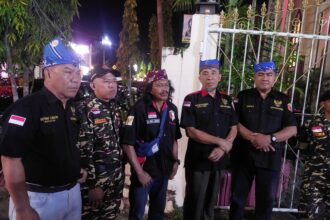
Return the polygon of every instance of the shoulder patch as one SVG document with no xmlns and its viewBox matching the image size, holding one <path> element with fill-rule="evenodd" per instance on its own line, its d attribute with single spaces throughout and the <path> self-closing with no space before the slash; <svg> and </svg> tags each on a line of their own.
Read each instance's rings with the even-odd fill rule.
<svg viewBox="0 0 330 220">
<path fill-rule="evenodd" d="M 186 107 L 191 107 L 191 101 L 184 101 L 183 106 Z"/>
<path fill-rule="evenodd" d="M 134 120 L 134 116 L 128 116 L 126 121 L 125 124 L 125 125 L 130 126 L 132 126 Z"/>
<path fill-rule="evenodd" d="M 11 115 L 9 119 L 8 123 L 17 125 L 22 126 L 23 126 L 26 120 L 26 119 L 27 118 L 16 115 Z"/>
</svg>

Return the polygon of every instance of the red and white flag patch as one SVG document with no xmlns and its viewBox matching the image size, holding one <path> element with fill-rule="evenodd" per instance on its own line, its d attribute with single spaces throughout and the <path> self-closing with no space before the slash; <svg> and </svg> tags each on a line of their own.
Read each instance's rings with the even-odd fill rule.
<svg viewBox="0 0 330 220">
<path fill-rule="evenodd" d="M 8 123 L 17 125 L 22 126 L 23 126 L 26 120 L 26 118 L 24 117 L 19 116 L 15 115 L 11 115 L 9 120 Z"/>
<path fill-rule="evenodd" d="M 191 107 L 191 101 L 184 101 L 183 106 L 186 107 Z"/>
<path fill-rule="evenodd" d="M 148 112 L 148 119 L 152 119 L 157 118 L 157 113 L 155 112 Z"/>
</svg>

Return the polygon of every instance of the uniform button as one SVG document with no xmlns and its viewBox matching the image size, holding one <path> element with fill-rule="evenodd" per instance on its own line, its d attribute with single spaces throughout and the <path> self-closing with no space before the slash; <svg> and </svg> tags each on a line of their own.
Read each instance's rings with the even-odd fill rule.
<svg viewBox="0 0 330 220">
<path fill-rule="evenodd" d="M 219 127 L 219 123 L 217 123 L 216 126 Z"/>
<path fill-rule="evenodd" d="M 218 111 L 217 113 L 216 111 L 214 115 L 218 115 Z"/>
</svg>

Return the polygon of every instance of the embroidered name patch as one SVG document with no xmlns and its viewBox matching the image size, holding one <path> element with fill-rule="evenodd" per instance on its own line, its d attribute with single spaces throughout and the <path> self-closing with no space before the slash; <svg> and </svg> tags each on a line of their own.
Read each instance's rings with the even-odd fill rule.
<svg viewBox="0 0 330 220">
<path fill-rule="evenodd" d="M 42 117 L 40 119 L 41 122 L 46 123 L 54 123 L 59 117 L 56 115 L 52 116 L 48 116 Z"/>
<path fill-rule="evenodd" d="M 100 124 L 105 123 L 108 121 L 104 118 L 99 118 L 101 119 L 95 119 L 94 123 L 95 121 L 95 124 Z"/>
<path fill-rule="evenodd" d="M 153 124 L 160 123 L 160 119 L 148 119 L 147 122 L 147 124 Z"/>
<path fill-rule="evenodd" d="M 198 108 L 204 108 L 208 106 L 208 103 L 202 103 L 200 104 L 196 104 L 195 107 Z"/>
<path fill-rule="evenodd" d="M 19 116 L 15 115 L 11 115 L 9 120 L 8 123 L 17 125 L 22 126 L 23 126 L 26 120 L 26 118 L 24 117 Z"/>
</svg>

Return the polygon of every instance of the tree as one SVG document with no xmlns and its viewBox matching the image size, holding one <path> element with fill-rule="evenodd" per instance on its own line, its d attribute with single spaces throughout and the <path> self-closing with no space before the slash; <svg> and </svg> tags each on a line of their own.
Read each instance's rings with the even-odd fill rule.
<svg viewBox="0 0 330 220">
<path fill-rule="evenodd" d="M 158 36 L 159 50 L 159 54 L 158 54 L 160 61 L 161 59 L 162 54 L 162 49 L 164 45 L 164 34 L 163 23 L 163 19 L 162 0 L 157 0 L 157 24 Z"/>
<path fill-rule="evenodd" d="M 24 78 L 25 88 L 28 88 L 29 77 L 33 72 L 34 66 L 40 64 L 43 45 L 56 36 L 60 36 L 67 40 L 70 37 L 71 31 L 70 25 L 74 16 L 78 11 L 78 0 L 60 0 L 56 1 L 48 0 L 29 0 L 11 1 L 0 1 L 0 34 L 2 37 L 0 40 L 0 59 L 1 63 L 6 63 L 7 69 L 11 80 L 13 97 L 14 102 L 18 99 L 15 80 L 15 75 L 24 72 Z"/>
<path fill-rule="evenodd" d="M 163 46 L 170 47 L 174 44 L 173 40 L 172 17 L 172 11 L 173 1 L 169 0 L 163 1 L 157 0 L 157 18 L 154 14 L 151 18 L 149 24 L 149 29 L 150 51 L 150 59 L 152 64 L 155 68 L 159 69 L 161 65 L 162 51 Z M 163 31 L 165 28 L 166 32 Z M 153 33 L 158 33 L 157 35 Z"/>
<path fill-rule="evenodd" d="M 120 33 L 120 41 L 119 46 L 117 50 L 117 66 L 123 75 L 123 76 L 127 78 L 128 72 L 128 66 L 132 64 L 138 62 L 140 56 L 137 44 L 139 40 L 139 27 L 138 29 L 136 10 L 137 5 L 136 0 L 126 0 L 124 6 L 124 10 L 123 19 L 122 23 L 123 27 Z"/>
<path fill-rule="evenodd" d="M 157 19 L 155 15 L 152 15 L 152 16 L 149 23 L 149 31 L 150 49 L 150 58 L 151 64 L 154 66 L 152 67 L 158 69 L 160 68 L 159 45 L 159 35 L 157 34 L 153 34 L 158 32 L 157 25 Z"/>
</svg>

